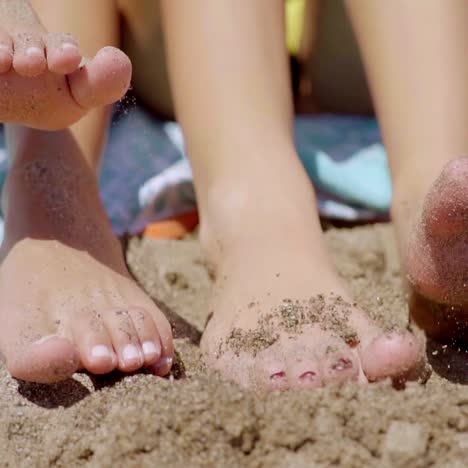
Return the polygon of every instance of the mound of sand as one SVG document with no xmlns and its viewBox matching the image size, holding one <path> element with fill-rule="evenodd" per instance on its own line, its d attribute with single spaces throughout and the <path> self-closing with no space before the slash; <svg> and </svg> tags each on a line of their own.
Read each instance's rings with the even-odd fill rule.
<svg viewBox="0 0 468 468">
<path fill-rule="evenodd" d="M 391 467 L 465 467 L 468 452 L 468 355 L 442 346 L 428 344 L 428 355 L 434 371 L 425 385 L 411 383 L 404 391 L 395 391 L 386 382 L 359 389 L 354 385 L 272 395 L 262 399 L 221 381 L 201 365 L 198 341 L 207 318 L 210 277 L 203 265 L 197 241 L 165 242 L 133 239 L 129 245 L 128 258 L 134 274 L 146 290 L 160 302 L 174 324 L 180 358 L 172 377 L 164 380 L 149 375 L 139 374 L 125 377 L 119 374 L 98 378 L 80 374 L 65 382 L 51 386 L 31 384 L 15 381 L 0 366 L 0 466 L 15 467 L 81 466 L 100 467 L 187 467 L 210 466 L 285 467 L 368 466 Z M 356 298 L 384 326 L 407 326 L 407 308 L 400 291 L 399 269 L 389 225 L 372 227 L 328 231 L 327 237 L 340 273 L 349 281 Z"/>
</svg>

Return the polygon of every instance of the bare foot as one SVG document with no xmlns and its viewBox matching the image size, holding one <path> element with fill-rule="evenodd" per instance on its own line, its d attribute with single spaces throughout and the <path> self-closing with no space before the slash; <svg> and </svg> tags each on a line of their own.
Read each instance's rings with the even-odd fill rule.
<svg viewBox="0 0 468 468">
<path fill-rule="evenodd" d="M 76 41 L 68 34 L 47 33 L 27 1 L 0 1 L 0 121 L 7 123 L 20 123 L 39 129 L 53 130 L 67 127 L 77 121 L 93 107 L 110 104 L 121 98 L 128 89 L 131 76 L 131 63 L 124 53 L 114 47 L 104 47 L 95 56 L 80 68 L 82 59 Z"/>
<path fill-rule="evenodd" d="M 465 341 L 468 337 L 468 157 L 452 160 L 444 168 L 425 198 L 421 212 L 417 214 L 417 221 L 410 236 L 406 251 L 405 265 L 411 289 L 410 308 L 415 321 L 431 336 L 438 339 L 453 341 Z"/>
<path fill-rule="evenodd" d="M 423 361 L 420 344 L 407 332 L 383 331 L 353 302 L 328 258 L 320 230 L 304 217 L 294 220 L 293 209 L 287 216 L 280 206 L 273 216 L 261 217 L 262 210 L 257 203 L 255 213 L 234 213 L 224 208 L 242 227 L 234 235 L 218 234 L 203 228 L 202 237 L 207 253 L 216 266 L 216 279 L 212 305 L 213 315 L 203 335 L 202 345 L 208 364 L 220 371 L 223 376 L 246 387 L 262 390 L 318 387 L 329 383 L 353 380 L 364 383 L 389 377 L 396 380 L 408 378 Z M 305 208 L 307 212 L 313 213 L 313 207 Z"/>
<path fill-rule="evenodd" d="M 21 379 L 38 382 L 52 382 L 66 378 L 80 368 L 96 374 L 107 373 L 116 368 L 127 373 L 148 366 L 155 374 L 166 375 L 171 367 L 173 348 L 170 325 L 162 313 L 133 281 L 126 267 L 119 242 L 114 237 L 99 198 L 96 180 L 81 156 L 78 147 L 68 131 L 48 133 L 27 129 L 17 129 L 16 141 L 9 144 L 15 157 L 5 188 L 3 205 L 6 221 L 5 239 L 1 249 L 0 286 L 0 350 L 12 375 Z"/>
</svg>

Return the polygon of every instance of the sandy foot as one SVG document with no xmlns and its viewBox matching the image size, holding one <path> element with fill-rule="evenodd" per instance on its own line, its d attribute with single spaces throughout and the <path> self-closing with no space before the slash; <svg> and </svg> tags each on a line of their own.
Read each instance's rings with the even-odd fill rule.
<svg viewBox="0 0 468 468">
<path fill-rule="evenodd" d="M 5 238 L 1 251 L 0 284 L 0 350 L 12 375 L 20 379 L 46 383 L 65 379 L 81 367 L 95 374 L 107 373 L 116 368 L 127 373 L 146 366 L 158 375 L 166 375 L 171 368 L 173 349 L 171 329 L 164 315 L 133 281 L 126 267 L 119 242 L 114 237 L 99 198 L 96 179 L 81 156 L 74 140 L 68 131 L 49 133 L 26 129 L 16 129 L 16 145 L 11 142 L 13 130 L 9 129 L 10 145 L 14 150 L 13 164 L 5 187 L 3 207 L 6 221 Z"/>
<path fill-rule="evenodd" d="M 53 130 L 67 127 L 78 120 L 93 107 L 110 104 L 121 98 L 128 89 L 131 76 L 131 63 L 126 55 L 114 47 L 105 47 L 83 66 L 79 67 L 82 58 L 74 38 L 66 34 L 47 33 L 28 3 L 24 1 L 10 2 L 1 1 L 0 6 L 0 92 L 0 122 L 20 123 L 37 128 Z"/>
<path fill-rule="evenodd" d="M 355 304 L 339 278 L 325 260 L 312 242 L 309 247 L 289 238 L 283 245 L 272 245 L 269 240 L 245 251 L 237 250 L 235 256 L 230 257 L 225 253 L 225 261 L 217 272 L 212 307 L 213 315 L 203 335 L 202 346 L 208 364 L 218 370 L 226 378 L 246 387 L 261 390 L 284 390 L 292 388 L 312 388 L 335 382 L 354 381 L 365 383 L 390 377 L 396 380 L 406 379 L 419 368 L 423 359 L 420 344 L 409 332 L 381 329 Z"/>
</svg>

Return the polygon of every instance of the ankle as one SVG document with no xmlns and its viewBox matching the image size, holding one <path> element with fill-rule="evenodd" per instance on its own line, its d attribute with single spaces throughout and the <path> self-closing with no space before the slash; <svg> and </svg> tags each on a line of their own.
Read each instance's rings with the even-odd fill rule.
<svg viewBox="0 0 468 468">
<path fill-rule="evenodd" d="M 309 183 L 292 187 L 288 184 L 283 184 L 280 191 L 276 182 L 258 185 L 239 180 L 236 184 L 217 184 L 209 190 L 201 205 L 200 241 L 206 258 L 216 265 L 221 258 L 247 251 L 264 251 L 283 244 L 287 236 L 299 248 L 308 249 L 309 243 L 321 238 L 321 230 L 316 211 L 316 202 L 312 187 Z"/>
</svg>

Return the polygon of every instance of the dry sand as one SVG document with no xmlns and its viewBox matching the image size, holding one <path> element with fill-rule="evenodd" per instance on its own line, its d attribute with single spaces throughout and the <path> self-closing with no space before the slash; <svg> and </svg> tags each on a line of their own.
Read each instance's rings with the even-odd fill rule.
<svg viewBox="0 0 468 468">
<path fill-rule="evenodd" d="M 161 300 L 175 326 L 177 347 L 181 359 L 172 378 L 165 380 L 142 374 L 125 377 L 116 373 L 102 379 L 79 374 L 67 382 L 51 386 L 29 384 L 12 380 L 0 366 L 0 465 L 11 467 L 85 466 L 96 467 L 187 467 L 210 466 L 285 467 L 368 466 L 391 467 L 465 467 L 468 454 L 468 354 L 432 344 L 428 345 L 428 356 L 434 370 L 426 384 L 410 384 L 404 391 L 395 391 L 386 382 L 359 389 L 352 384 L 310 391 L 292 392 L 260 398 L 225 383 L 203 369 L 197 344 L 208 314 L 207 301 L 211 278 L 202 263 L 197 241 L 165 242 L 133 239 L 129 245 L 128 258 L 134 274 L 151 295 Z M 340 273 L 350 282 L 356 299 L 386 326 L 407 324 L 407 311 L 400 289 L 399 271 L 389 225 L 347 230 L 331 230 L 326 233 Z"/>
</svg>

